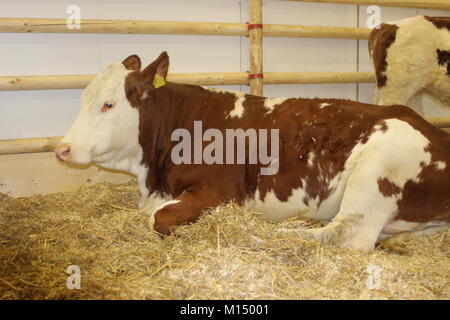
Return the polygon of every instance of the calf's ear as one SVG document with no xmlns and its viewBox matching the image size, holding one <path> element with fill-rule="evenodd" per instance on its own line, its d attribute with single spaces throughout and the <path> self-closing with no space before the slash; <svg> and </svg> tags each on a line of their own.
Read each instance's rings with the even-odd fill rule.
<svg viewBox="0 0 450 320">
<path fill-rule="evenodd" d="M 139 71 L 141 68 L 141 61 L 138 55 L 131 55 L 121 62 L 125 67 L 126 69 L 134 71 Z"/>
<path fill-rule="evenodd" d="M 157 74 L 165 79 L 166 79 L 168 73 L 169 63 L 169 57 L 166 51 L 163 51 L 155 61 L 156 63 L 156 74 Z"/>
<path fill-rule="evenodd" d="M 169 64 L 169 55 L 165 51 L 160 54 L 158 58 L 150 64 L 142 71 L 142 75 L 144 80 L 148 85 L 148 87 L 157 88 L 165 84 L 165 80 L 167 76 Z"/>
</svg>

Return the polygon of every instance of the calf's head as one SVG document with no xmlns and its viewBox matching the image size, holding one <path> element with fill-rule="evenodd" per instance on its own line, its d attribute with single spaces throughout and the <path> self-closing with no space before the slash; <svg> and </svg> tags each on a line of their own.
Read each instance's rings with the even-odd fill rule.
<svg viewBox="0 0 450 320">
<path fill-rule="evenodd" d="M 168 54 L 164 51 L 157 59 L 142 71 L 140 58 L 135 55 L 130 56 L 121 63 L 113 63 L 108 66 L 90 82 L 83 92 L 81 102 L 81 109 L 74 123 L 55 150 L 56 156 L 63 161 L 75 164 L 87 164 L 93 162 L 108 168 L 123 170 L 128 169 L 126 163 L 133 159 L 142 160 L 142 149 L 138 143 L 139 129 L 139 107 L 142 102 L 155 88 L 153 82 L 156 74 L 166 79 L 168 64 Z"/>
</svg>

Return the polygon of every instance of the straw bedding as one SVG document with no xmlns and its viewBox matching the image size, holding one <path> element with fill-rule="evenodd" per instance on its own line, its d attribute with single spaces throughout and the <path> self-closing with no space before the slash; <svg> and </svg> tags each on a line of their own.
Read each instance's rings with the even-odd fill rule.
<svg viewBox="0 0 450 320">
<path fill-rule="evenodd" d="M 137 209 L 138 192 L 134 182 L 118 185 L 103 183 L 92 186 L 84 186 L 75 192 L 17 198 L 0 195 L 0 299 L 450 299 L 450 231 L 431 236 L 407 240 L 405 244 L 408 254 L 400 254 L 377 248 L 374 253 L 365 254 L 328 246 L 299 238 L 295 229 L 317 226 L 313 223 L 294 219 L 276 224 L 265 220 L 260 214 L 243 211 L 232 203 L 202 217 L 198 223 L 181 227 L 171 236 L 161 238 L 149 230 L 148 217 Z M 81 271 L 81 290 L 66 288 L 68 265 L 78 265 Z M 374 289 L 367 287 L 370 266 L 381 269 L 380 286 Z"/>
</svg>

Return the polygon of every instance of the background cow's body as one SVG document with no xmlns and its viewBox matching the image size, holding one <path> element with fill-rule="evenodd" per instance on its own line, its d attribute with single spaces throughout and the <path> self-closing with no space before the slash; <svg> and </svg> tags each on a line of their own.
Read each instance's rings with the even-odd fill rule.
<svg viewBox="0 0 450 320">
<path fill-rule="evenodd" d="M 447 108 L 450 115 L 450 18 L 419 16 L 381 25 L 379 29 L 373 29 L 369 38 L 369 49 L 376 75 L 376 86 L 373 103 L 382 105 L 407 104 L 409 100 L 418 94 L 424 92 L 429 94 L 438 100 L 443 108 Z M 423 116 L 426 112 L 421 105 L 411 104 Z"/>
<path fill-rule="evenodd" d="M 86 119 L 90 116 L 97 119 L 112 117 L 117 113 L 129 121 L 126 127 L 140 129 L 129 137 L 126 146 L 133 153 L 128 159 L 122 156 L 124 145 L 109 145 L 110 152 L 96 142 L 95 147 L 109 157 L 98 157 L 86 143 L 84 155 L 77 154 L 76 146 L 82 145 L 73 132 L 77 131 L 77 121 L 57 151 L 58 156 L 66 161 L 85 162 L 88 153 L 94 159 L 100 159 L 100 165 L 115 169 L 125 169 L 137 175 L 142 195 L 141 205 L 151 216 L 155 229 L 161 233 L 168 233 L 181 224 L 195 221 L 203 211 L 231 200 L 264 213 L 273 220 L 281 220 L 294 215 L 317 219 L 334 219 L 328 226 L 306 233 L 321 241 L 334 243 L 364 251 L 371 251 L 377 239 L 399 232 L 446 227 L 450 214 L 450 139 L 448 134 L 433 127 L 410 109 L 400 106 L 388 108 L 343 100 L 323 99 L 271 99 L 238 93 L 216 91 L 195 86 L 168 83 L 157 89 L 151 84 L 156 75 L 166 78 L 168 63 L 168 55 L 164 54 L 140 73 L 140 60 L 133 55 L 124 61 L 124 65 L 112 65 L 105 71 L 120 75 L 115 81 L 126 86 L 123 91 L 113 92 L 94 83 L 87 91 L 96 93 L 100 100 L 92 106 L 83 106 L 79 117 Z M 223 132 L 227 129 L 280 129 L 279 171 L 272 175 L 259 175 L 261 164 L 174 164 L 170 154 L 176 142 L 170 140 L 173 130 L 183 128 L 193 133 L 193 121 L 202 121 L 204 129 L 213 128 Z M 112 99 L 114 106 L 111 110 L 104 109 L 109 103 L 101 107 L 105 99 Z M 98 125 L 97 131 L 104 132 L 103 124 L 95 120 Z M 99 92 L 113 94 L 110 98 L 103 97 Z M 114 160 L 114 153 L 119 154 L 118 161 Z"/>
</svg>

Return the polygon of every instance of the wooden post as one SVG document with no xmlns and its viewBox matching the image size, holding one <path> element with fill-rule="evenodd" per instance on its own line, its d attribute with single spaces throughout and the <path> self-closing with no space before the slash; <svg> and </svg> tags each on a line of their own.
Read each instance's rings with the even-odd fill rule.
<svg viewBox="0 0 450 320">
<path fill-rule="evenodd" d="M 64 75 L 30 76 L 0 76 L 0 91 L 39 90 L 72 89 L 83 89 L 96 75 L 81 75 Z M 301 84 L 334 83 L 370 83 L 375 81 L 375 77 L 373 72 L 266 72 L 263 81 L 264 84 Z M 206 86 L 223 85 L 246 85 L 250 84 L 248 72 L 238 72 L 236 73 L 177 73 L 168 75 L 168 80 L 173 82 L 186 84 Z"/>
<path fill-rule="evenodd" d="M 375 76 L 373 72 L 266 72 L 264 76 L 264 84 L 321 84 L 344 83 L 371 83 L 375 82 Z"/>
<path fill-rule="evenodd" d="M 441 128 L 450 128 L 450 117 L 444 117 L 442 118 L 427 118 L 426 120 L 435 126 Z"/>
<path fill-rule="evenodd" d="M 100 20 L 88 19 L 81 21 L 81 29 L 71 29 L 67 28 L 65 19 L 16 18 L 15 18 L 0 18 L 0 33 L 90 33 L 113 34 L 171 34 L 194 35 L 214 35 L 237 36 L 244 36 L 248 34 L 247 27 L 244 23 L 195 22 L 159 21 L 123 20 Z"/>
<path fill-rule="evenodd" d="M 261 96 L 263 95 L 263 47 L 262 4 L 262 0 L 249 0 L 249 35 L 250 57 L 250 73 L 249 77 L 250 81 L 250 90 L 251 94 Z"/>
<path fill-rule="evenodd" d="M 63 137 L 47 137 L 45 138 L 30 138 L 20 139 L 4 140 L 0 140 L 0 155 L 11 154 L 32 153 L 45 152 L 49 152 L 54 150 L 56 146 Z"/>
<path fill-rule="evenodd" d="M 66 89 L 78 89 L 83 88 L 96 76 L 92 74 L 83 75 L 53 75 L 31 76 L 0 76 L 0 91 L 31 90 L 43 90 Z M 249 83 L 248 77 L 248 73 L 242 72 L 236 73 L 184 73 L 168 74 L 168 80 L 173 82 L 196 85 L 245 85 Z"/>
<path fill-rule="evenodd" d="M 310 38 L 321 38 L 344 39 L 368 39 L 371 30 L 367 28 L 341 27 L 312 26 L 289 25 L 271 24 L 264 24 L 263 35 L 266 37 L 287 37 Z"/>
<path fill-rule="evenodd" d="M 58 33 L 115 34 L 170 34 L 203 35 L 247 36 L 249 36 L 248 24 L 242 23 L 191 22 L 151 21 L 107 20 L 82 20 L 81 29 L 68 29 L 65 24 L 65 20 L 57 19 L 15 18 L 0 18 L 0 33 Z M 289 25 L 275 24 L 264 24 L 263 36 L 274 37 L 326 38 L 347 39 L 367 39 L 371 30 L 364 28 L 340 27 L 312 26 Z"/>
</svg>

